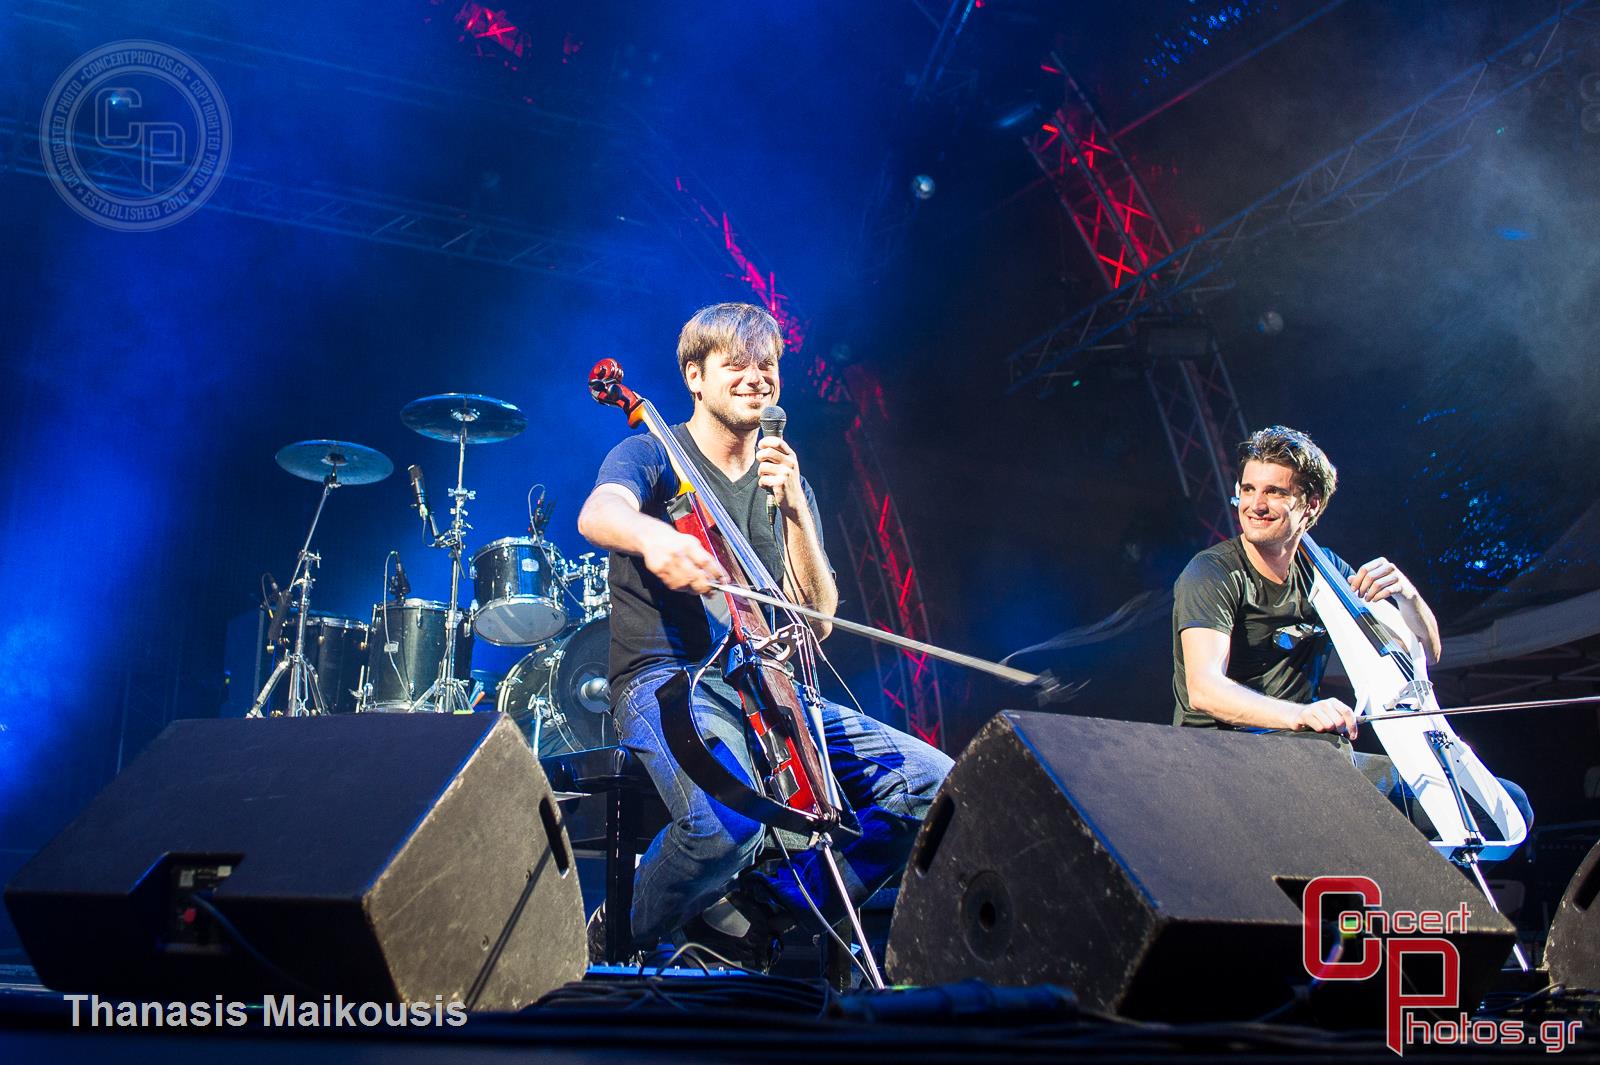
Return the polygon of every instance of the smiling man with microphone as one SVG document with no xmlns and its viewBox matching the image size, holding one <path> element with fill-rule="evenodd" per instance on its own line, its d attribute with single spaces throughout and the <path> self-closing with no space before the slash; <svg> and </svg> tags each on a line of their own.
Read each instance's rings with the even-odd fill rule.
<svg viewBox="0 0 1600 1065">
<path fill-rule="evenodd" d="M 632 917 L 635 945 L 649 948 L 664 938 L 703 944 L 750 968 L 769 968 L 779 935 L 808 914 L 808 902 L 788 869 L 771 875 L 751 868 L 766 836 L 763 826 L 721 805 L 697 788 L 664 743 L 656 692 L 676 671 L 696 668 L 713 654 L 717 636 L 701 596 L 728 576 L 697 539 L 669 525 L 666 506 L 679 487 L 662 445 L 647 433 L 627 437 L 609 453 L 577 521 L 583 536 L 609 551 L 612 602 L 609 677 L 618 736 L 645 766 L 673 817 L 668 827 L 654 840 L 638 868 Z M 682 328 L 678 347 L 679 370 L 694 402 L 690 419 L 670 428 L 769 572 L 779 576 L 790 599 L 830 615 L 838 606 L 838 591 L 826 553 L 817 502 L 784 431 L 787 420 L 778 405 L 783 338 L 777 322 L 761 307 L 731 302 L 702 309 Z M 921 741 L 826 699 L 820 703 L 826 749 L 858 835 L 838 850 L 853 900 L 858 904 L 902 869 L 919 825 L 951 763 L 948 757 Z M 700 733 L 720 740 L 721 757 L 750 784 L 757 776 L 738 696 L 713 661 L 693 691 Z M 795 854 L 794 873 L 832 920 L 843 914 L 813 851 Z M 603 942 L 602 911 L 591 922 L 591 957 Z M 811 622 L 819 637 L 828 636 L 827 622 Z"/>
</svg>

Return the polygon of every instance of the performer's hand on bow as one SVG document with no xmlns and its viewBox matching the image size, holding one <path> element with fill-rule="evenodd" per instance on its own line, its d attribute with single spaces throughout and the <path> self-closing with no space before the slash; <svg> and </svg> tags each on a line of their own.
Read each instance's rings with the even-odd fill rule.
<svg viewBox="0 0 1600 1065">
<path fill-rule="evenodd" d="M 1296 731 L 1334 732 L 1341 733 L 1353 741 L 1358 735 L 1358 725 L 1356 715 L 1344 702 L 1335 698 L 1326 698 L 1304 706 L 1300 710 L 1299 718 L 1294 727 Z"/>
<path fill-rule="evenodd" d="M 796 518 L 806 504 L 802 486 L 796 453 L 782 437 L 764 436 L 759 439 L 756 454 L 759 484 L 772 492 L 774 502 L 785 518 Z"/>
<path fill-rule="evenodd" d="M 1415 585 L 1392 563 L 1381 556 L 1366 563 L 1348 578 L 1352 589 L 1366 601 L 1373 602 L 1396 597 L 1407 601 L 1415 599 L 1418 595 Z"/>
<path fill-rule="evenodd" d="M 670 526 L 662 524 L 658 535 L 653 535 L 644 546 L 642 558 L 646 568 L 663 582 L 669 589 L 676 591 L 690 591 L 702 595 L 711 591 L 711 581 L 727 583 L 729 578 L 723 568 L 695 537 L 678 531 Z"/>
</svg>

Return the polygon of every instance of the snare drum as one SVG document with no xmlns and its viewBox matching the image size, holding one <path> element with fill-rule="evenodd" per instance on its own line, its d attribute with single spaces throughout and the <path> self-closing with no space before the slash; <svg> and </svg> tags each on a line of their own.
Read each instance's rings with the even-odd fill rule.
<svg viewBox="0 0 1600 1065">
<path fill-rule="evenodd" d="M 476 604 L 472 623 L 476 634 L 492 644 L 517 646 L 538 644 L 557 636 L 567 624 L 560 581 L 553 569 L 544 543 L 528 537 L 507 537 L 489 543 L 475 553 L 470 564 Z"/>
<path fill-rule="evenodd" d="M 314 669 L 325 710 L 331 714 L 353 713 L 357 708 L 359 671 L 367 659 L 369 625 L 356 620 L 313 613 L 307 618 L 305 633 L 305 659 Z M 292 612 L 273 648 L 273 666 L 293 651 L 298 615 Z M 286 713 L 290 685 L 287 679 L 274 687 L 268 706 L 272 714 Z"/>
<path fill-rule="evenodd" d="M 542 757 L 614 745 L 618 742 L 611 716 L 607 669 L 610 640 L 609 619 L 604 617 L 587 623 L 523 658 L 499 685 L 496 709 L 511 716 L 531 740 L 538 734 L 538 755 Z"/>
<path fill-rule="evenodd" d="M 374 606 L 367 655 L 369 693 L 364 709 L 371 711 L 406 711 L 437 681 L 445 650 L 447 604 L 415 598 Z M 455 658 L 455 677 L 470 680 L 473 639 L 471 630 L 464 615 L 457 635 Z"/>
</svg>

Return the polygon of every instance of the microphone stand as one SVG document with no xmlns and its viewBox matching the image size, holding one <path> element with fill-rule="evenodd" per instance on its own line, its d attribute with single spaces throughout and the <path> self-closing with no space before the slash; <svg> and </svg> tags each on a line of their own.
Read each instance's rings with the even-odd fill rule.
<svg viewBox="0 0 1600 1065">
<path fill-rule="evenodd" d="M 451 557 L 451 587 L 446 619 L 445 648 L 438 675 L 433 684 L 412 704 L 412 710 L 427 709 L 442 713 L 467 713 L 471 711 L 467 682 L 455 676 L 458 629 L 465 618 L 459 604 L 465 531 L 472 527 L 466 521 L 467 512 L 466 501 L 475 499 L 476 492 L 464 489 L 464 468 L 468 424 L 478 416 L 472 411 L 457 411 L 452 415 L 462 423 L 458 435 L 458 474 L 456 486 L 450 490 L 452 523 L 443 535 L 436 535 L 432 546 L 448 549 Z"/>
<path fill-rule="evenodd" d="M 305 659 L 305 632 L 310 600 L 310 590 L 314 584 L 313 569 L 320 566 L 320 554 L 311 552 L 310 547 L 326 503 L 333 490 L 340 486 L 337 463 L 323 481 L 323 491 L 316 509 L 305 541 L 297 556 L 295 570 L 286 594 L 293 595 L 297 585 L 299 589 L 295 642 L 291 653 L 277 664 L 245 716 L 260 719 L 274 689 L 287 672 L 289 686 L 285 715 L 295 717 L 327 714 L 327 710 L 314 666 Z"/>
</svg>

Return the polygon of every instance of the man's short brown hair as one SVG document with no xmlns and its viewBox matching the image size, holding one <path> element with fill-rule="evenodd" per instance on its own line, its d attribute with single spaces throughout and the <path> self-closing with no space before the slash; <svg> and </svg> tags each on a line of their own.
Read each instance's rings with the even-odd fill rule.
<svg viewBox="0 0 1600 1065">
<path fill-rule="evenodd" d="M 1324 511 L 1337 486 L 1337 471 L 1324 452 L 1303 432 L 1280 425 L 1265 428 L 1252 433 L 1238 448 L 1238 477 L 1242 478 L 1244 465 L 1252 460 L 1286 466 L 1293 472 L 1294 482 L 1307 497 L 1320 500 Z"/>
<path fill-rule="evenodd" d="M 703 364 L 706 358 L 718 351 L 725 351 L 737 363 L 780 359 L 784 348 L 782 330 L 773 315 L 763 308 L 749 303 L 728 302 L 708 306 L 695 313 L 681 329 L 677 350 L 680 372 L 685 376 L 690 363 Z"/>
</svg>

